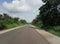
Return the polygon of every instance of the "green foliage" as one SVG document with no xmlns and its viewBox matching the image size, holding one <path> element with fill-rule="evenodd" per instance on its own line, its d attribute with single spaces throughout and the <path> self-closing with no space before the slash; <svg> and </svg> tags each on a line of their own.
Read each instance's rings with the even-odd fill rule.
<svg viewBox="0 0 60 44">
<path fill-rule="evenodd" d="M 43 23 L 43 25 L 48 26 L 50 25 L 51 26 L 60 24 L 60 19 L 59 21 L 60 17 L 60 13 L 58 13 L 57 6 L 53 5 L 51 5 L 48 1 L 46 4 L 42 6 L 39 10 L 40 10 L 40 18 Z"/>
<path fill-rule="evenodd" d="M 60 0 L 41 0 L 45 3 L 49 2 L 51 5 L 56 5 L 60 4 Z"/>
<path fill-rule="evenodd" d="M 9 15 L 4 13 L 5 14 L 0 14 L 0 30 L 7 29 L 7 28 L 11 28 L 24 24 L 28 23 L 24 20 L 19 20 L 19 18 L 17 17 L 14 18 L 10 16 Z M 23 22 L 23 23 L 22 24 L 22 22 Z"/>
<path fill-rule="evenodd" d="M 50 28 L 49 27 L 47 31 L 58 36 L 60 36 L 60 26 L 54 26 Z"/>
<path fill-rule="evenodd" d="M 32 23 L 35 24 L 40 24 L 42 22 L 43 25 L 46 26 L 51 26 L 60 25 L 60 13 L 57 9 L 57 5 L 58 6 L 60 1 L 58 0 L 43 0 L 43 2 L 47 3 L 45 4 L 41 7 L 38 9 L 40 10 L 39 15 L 35 18 L 37 19 L 34 19 Z"/>
<path fill-rule="evenodd" d="M 57 10 L 57 6 L 60 4 L 60 0 L 41 0 L 45 3 L 43 6 L 40 7 L 39 9 L 40 10 L 39 15 L 36 17 L 36 19 L 33 20 L 32 24 L 38 26 L 39 28 L 44 28 L 45 30 L 50 31 L 51 30 L 51 32 L 55 33 L 55 34 L 60 33 L 60 12 Z M 56 28 L 55 28 L 56 27 Z M 55 32 L 56 32 L 56 33 Z M 59 35 L 59 34 L 58 34 Z"/>
<path fill-rule="evenodd" d="M 20 20 L 21 23 L 25 24 L 27 22 L 24 20 Z"/>
</svg>

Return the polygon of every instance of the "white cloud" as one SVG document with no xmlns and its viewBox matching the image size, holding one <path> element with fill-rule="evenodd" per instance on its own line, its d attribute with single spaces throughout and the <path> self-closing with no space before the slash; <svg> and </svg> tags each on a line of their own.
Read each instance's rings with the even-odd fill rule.
<svg viewBox="0 0 60 44">
<path fill-rule="evenodd" d="M 12 12 L 20 12 L 29 11 L 31 9 L 29 5 L 26 4 L 25 0 L 13 0 L 12 3 L 4 2 L 3 4 L 4 8 Z"/>
<path fill-rule="evenodd" d="M 4 9 L 0 4 L 0 14 L 7 13 L 9 13 L 5 10 Z"/>
<path fill-rule="evenodd" d="M 11 3 L 5 2 L 7 1 L 3 2 L 2 6 L 3 4 L 4 10 L 6 10 L 7 13 L 8 11 L 11 16 L 15 16 L 16 18 L 16 16 L 22 19 L 24 19 L 28 21 L 29 22 L 31 22 L 36 16 L 39 12 L 36 11 L 44 4 L 41 0 L 12 0 L 12 2 Z M 12 13 L 11 14 L 11 12 L 12 12 Z"/>
</svg>

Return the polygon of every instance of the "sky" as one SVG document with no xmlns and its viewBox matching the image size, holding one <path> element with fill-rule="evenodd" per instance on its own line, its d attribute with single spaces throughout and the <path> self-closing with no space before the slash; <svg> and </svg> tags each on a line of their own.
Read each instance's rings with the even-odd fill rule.
<svg viewBox="0 0 60 44">
<path fill-rule="evenodd" d="M 6 13 L 13 17 L 19 17 L 20 19 L 24 19 L 28 22 L 32 22 L 32 20 L 36 18 L 36 17 L 39 13 L 39 10 L 38 9 L 43 5 L 45 4 L 40 0 L 0 0 L 0 14 L 5 13 Z"/>
</svg>

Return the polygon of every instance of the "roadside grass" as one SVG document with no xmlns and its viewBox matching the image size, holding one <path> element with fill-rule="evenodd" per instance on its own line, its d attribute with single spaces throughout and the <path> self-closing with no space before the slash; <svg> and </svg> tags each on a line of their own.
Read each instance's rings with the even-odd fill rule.
<svg viewBox="0 0 60 44">
<path fill-rule="evenodd" d="M 60 37 L 60 26 L 53 26 L 50 30 L 50 27 L 47 31 L 51 33 Z"/>
<path fill-rule="evenodd" d="M 60 37 L 60 32 L 52 30 L 49 30 L 47 31 L 55 35 Z"/>
<path fill-rule="evenodd" d="M 11 24 L 6 24 L 6 29 L 8 29 L 20 26 L 24 25 L 26 24 L 20 23 L 15 23 Z M 5 29 L 4 28 L 4 30 L 5 30 Z"/>
<path fill-rule="evenodd" d="M 48 26 L 46 27 L 41 24 L 42 25 L 34 25 L 40 29 L 46 30 L 47 31 L 55 35 L 60 37 L 60 26 Z"/>
</svg>

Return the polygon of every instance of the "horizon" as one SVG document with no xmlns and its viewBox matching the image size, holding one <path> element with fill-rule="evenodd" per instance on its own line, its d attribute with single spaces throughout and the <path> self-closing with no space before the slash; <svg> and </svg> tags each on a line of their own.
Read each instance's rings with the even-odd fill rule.
<svg viewBox="0 0 60 44">
<path fill-rule="evenodd" d="M 34 20 L 39 13 L 39 10 L 38 10 L 44 3 L 40 0 L 0 0 L 0 14 L 5 13 L 6 13 L 13 17 L 20 17 L 18 18 L 23 19 L 27 21 L 28 22 L 32 22 L 33 20 L 33 18 Z M 37 3 L 36 4 L 36 2 L 37 2 Z"/>
</svg>

